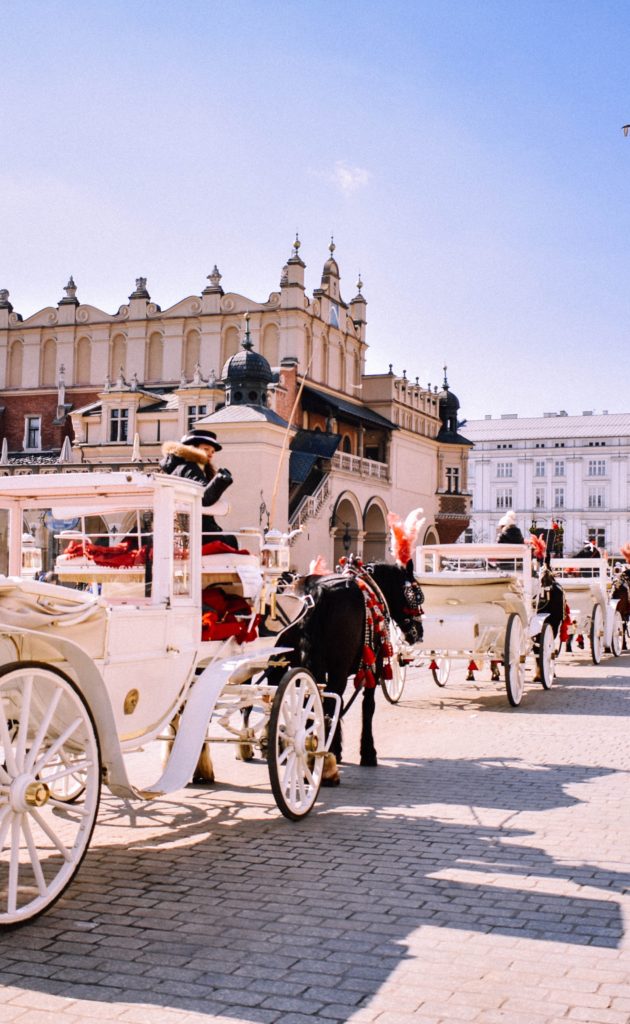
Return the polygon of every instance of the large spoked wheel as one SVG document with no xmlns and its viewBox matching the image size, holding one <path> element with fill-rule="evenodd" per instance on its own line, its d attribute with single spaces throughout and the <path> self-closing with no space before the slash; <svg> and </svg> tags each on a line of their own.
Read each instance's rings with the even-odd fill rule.
<svg viewBox="0 0 630 1024">
<path fill-rule="evenodd" d="M 549 622 L 544 622 L 542 628 L 538 641 L 537 661 L 538 673 L 541 684 L 545 690 L 550 689 L 553 683 L 555 674 L 554 645 L 554 638 L 552 626 Z"/>
<path fill-rule="evenodd" d="M 302 669 L 293 669 L 285 673 L 277 688 L 269 720 L 268 763 L 272 791 L 278 807 L 287 818 L 297 820 L 307 815 L 314 805 L 321 785 L 324 763 L 323 756 L 315 753 L 323 750 L 325 743 L 325 721 L 321 695 L 312 674 Z"/>
<path fill-rule="evenodd" d="M 611 652 L 614 657 L 619 657 L 622 653 L 624 641 L 624 624 L 622 616 L 619 610 L 615 609 L 613 617 L 611 640 Z"/>
<path fill-rule="evenodd" d="M 432 667 L 431 669 L 433 680 L 437 686 L 442 687 L 446 686 L 450 673 L 451 665 L 451 659 L 447 657 L 434 657 L 433 662 L 436 667 Z"/>
<path fill-rule="evenodd" d="M 36 662 L 12 663 L 0 669 L 0 927 L 12 927 L 33 919 L 46 910 L 62 895 L 79 868 L 90 841 L 99 805 L 101 770 L 99 745 L 91 713 L 75 684 L 61 671 Z M 67 793 L 76 799 L 79 784 L 86 798 L 79 804 L 69 804 Z"/>
<path fill-rule="evenodd" d="M 511 613 L 508 619 L 505 638 L 505 645 L 504 664 L 506 689 L 508 700 L 511 706 L 519 706 L 523 695 L 525 675 L 525 667 L 521 657 L 523 645 L 523 628 L 520 618 L 517 613 Z"/>
<path fill-rule="evenodd" d="M 389 638 L 394 653 L 391 659 L 392 679 L 381 678 L 381 687 L 386 698 L 392 704 L 398 703 L 402 695 L 406 680 L 407 666 L 400 661 L 403 648 L 403 639 L 401 631 L 396 624 L 390 621 L 389 628 Z"/>
<path fill-rule="evenodd" d="M 601 607 L 598 604 L 593 607 L 590 630 L 590 645 L 592 662 L 596 665 L 600 663 L 602 659 L 604 648 L 604 635 L 603 616 Z"/>
</svg>

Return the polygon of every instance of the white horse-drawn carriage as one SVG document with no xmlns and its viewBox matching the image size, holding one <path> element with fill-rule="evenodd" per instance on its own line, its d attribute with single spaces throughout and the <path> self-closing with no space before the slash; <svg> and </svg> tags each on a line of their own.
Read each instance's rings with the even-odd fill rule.
<svg viewBox="0 0 630 1024">
<path fill-rule="evenodd" d="M 551 687 L 555 672 L 556 643 L 548 612 L 539 612 L 540 581 L 533 571 L 531 548 L 527 545 L 489 544 L 484 545 L 436 544 L 416 548 L 415 575 L 424 593 L 423 639 L 416 651 L 431 659 L 430 666 L 435 682 L 442 687 L 447 682 L 452 661 L 459 660 L 479 670 L 489 663 L 496 677 L 502 664 L 508 702 L 515 707 L 521 702 L 528 659 L 533 663 L 536 676 L 546 690 Z"/>
<path fill-rule="evenodd" d="M 307 671 L 287 669 L 280 637 L 284 627 L 303 613 L 303 600 L 277 593 L 276 584 L 289 552 L 285 537 L 262 545 L 262 553 L 235 552 L 216 544 L 219 553 L 201 555 L 201 487 L 181 478 L 132 472 L 73 473 L 12 476 L 0 480 L 0 653 L 0 926 L 11 926 L 32 919 L 52 904 L 69 885 L 88 848 L 98 809 L 102 782 L 123 798 L 150 800 L 189 784 L 209 726 L 220 729 L 222 741 L 257 746 L 266 754 L 274 798 L 285 816 L 298 819 L 310 811 L 318 794 L 327 746 L 321 689 Z M 163 736 L 171 736 L 170 752 L 160 777 L 151 785 L 135 785 L 124 756 Z M 236 613 L 214 613 L 202 624 L 202 594 L 220 589 L 227 609 L 236 597 Z M 263 542 L 258 531 L 249 531 L 246 541 L 249 547 Z M 241 709 L 253 707 L 246 729 L 243 725 Z M 170 726 L 178 718 L 177 734 Z"/>
<path fill-rule="evenodd" d="M 599 664 L 606 648 L 616 657 L 621 653 L 623 646 L 624 623 L 620 612 L 617 607 L 618 602 L 610 597 L 612 586 L 607 560 L 603 558 L 551 558 L 551 568 L 554 576 L 564 591 L 569 606 L 572 626 L 571 647 L 575 644 L 582 649 L 588 640 L 593 664 Z"/>
</svg>

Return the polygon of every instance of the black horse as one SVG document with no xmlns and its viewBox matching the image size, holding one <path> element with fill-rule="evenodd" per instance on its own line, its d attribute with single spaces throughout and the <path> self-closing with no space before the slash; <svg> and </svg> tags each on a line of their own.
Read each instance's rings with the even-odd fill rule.
<svg viewBox="0 0 630 1024">
<path fill-rule="evenodd" d="M 385 601 L 385 611 L 402 631 L 406 641 L 412 645 L 422 638 L 421 614 L 422 592 L 414 577 L 411 560 L 405 568 L 387 563 L 377 562 L 358 567 L 350 562 L 349 571 L 322 576 L 310 575 L 297 578 L 292 585 L 293 592 L 310 596 L 313 603 L 306 615 L 282 634 L 280 644 L 294 648 L 289 658 L 294 665 L 307 668 L 319 683 L 325 683 L 327 690 L 342 697 L 349 677 L 357 673 L 364 658 L 367 619 L 365 589 L 360 583 L 361 579 L 375 582 Z M 372 729 L 376 685 L 382 678 L 388 654 L 387 647 L 376 639 L 374 646 L 373 684 L 363 686 L 360 762 L 362 766 L 377 766 L 377 758 Z M 340 780 L 336 764 L 342 758 L 341 723 L 340 720 L 330 747 L 330 755 L 324 774 L 324 783 L 335 784 Z M 324 700 L 324 710 L 329 717 L 333 714 L 335 702 L 329 698 Z"/>
<path fill-rule="evenodd" d="M 629 630 L 630 614 L 630 566 L 625 566 L 616 576 L 612 590 L 612 599 L 617 600 L 617 609 L 620 613 L 624 624 L 623 639 L 623 650 L 627 650 L 627 638 Z"/>
</svg>

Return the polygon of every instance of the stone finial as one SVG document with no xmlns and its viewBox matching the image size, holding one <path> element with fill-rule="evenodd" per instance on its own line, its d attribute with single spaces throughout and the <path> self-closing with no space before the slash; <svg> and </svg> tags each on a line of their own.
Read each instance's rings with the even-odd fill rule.
<svg viewBox="0 0 630 1024">
<path fill-rule="evenodd" d="M 333 258 L 336 247 L 333 234 L 331 234 L 331 238 L 329 246 L 329 250 L 331 257 L 332 258 Z"/>
<path fill-rule="evenodd" d="M 208 382 L 210 386 L 210 387 L 214 387 L 216 383 L 216 374 L 214 369 L 212 369 L 209 376 Z"/>
<path fill-rule="evenodd" d="M 139 386 L 139 381 L 137 372 L 134 371 L 134 373 L 132 377 L 131 386 L 132 390 L 138 390 Z"/>
<path fill-rule="evenodd" d="M 200 364 L 197 362 L 195 366 L 192 381 L 193 384 L 197 386 L 201 386 L 205 383 L 202 377 Z"/>
<path fill-rule="evenodd" d="M 393 375 L 393 364 L 391 363 L 390 362 L 388 371 L 389 375 Z"/>
<path fill-rule="evenodd" d="M 282 269 L 280 281 L 280 287 L 282 288 L 288 284 L 288 267 L 286 263 Z"/>
<path fill-rule="evenodd" d="M 295 242 L 294 240 L 293 247 L 292 256 L 296 258 L 299 254 L 299 250 L 301 246 L 301 242 L 300 242 L 298 233 L 296 230 Z"/>
<path fill-rule="evenodd" d="M 9 291 L 6 289 L 0 289 L 0 309 L 8 309 L 9 313 L 13 311 L 13 307 L 9 300 Z"/>
<path fill-rule="evenodd" d="M 109 374 L 107 374 L 104 383 L 104 391 L 110 391 L 112 388 L 112 382 L 111 378 Z"/>
<path fill-rule="evenodd" d="M 222 276 L 216 264 L 215 264 L 211 273 L 207 275 L 207 279 L 210 283 L 204 289 L 202 294 L 206 295 L 211 294 L 217 294 L 224 295 L 223 290 L 220 283 L 222 279 Z"/>
<path fill-rule="evenodd" d="M 76 297 L 77 288 L 72 275 L 69 278 L 68 282 L 64 289 L 65 293 L 65 297 L 61 299 L 58 305 L 78 305 L 79 303 Z"/>
<path fill-rule="evenodd" d="M 136 288 L 129 297 L 130 300 L 137 299 L 143 299 L 150 300 L 150 296 L 147 289 L 147 278 L 141 277 L 136 279 Z"/>
<path fill-rule="evenodd" d="M 444 373 L 444 377 L 443 386 L 445 390 L 448 390 L 449 388 L 447 377 L 447 365 L 444 365 L 443 368 Z"/>
<path fill-rule="evenodd" d="M 357 294 L 360 296 L 362 293 L 363 282 L 361 276 L 360 272 L 359 271 L 358 279 L 356 284 L 357 290 Z"/>
<path fill-rule="evenodd" d="M 119 376 L 116 382 L 116 389 L 120 390 L 128 388 L 127 382 L 124 376 L 124 369 L 122 365 L 119 372 Z"/>
</svg>

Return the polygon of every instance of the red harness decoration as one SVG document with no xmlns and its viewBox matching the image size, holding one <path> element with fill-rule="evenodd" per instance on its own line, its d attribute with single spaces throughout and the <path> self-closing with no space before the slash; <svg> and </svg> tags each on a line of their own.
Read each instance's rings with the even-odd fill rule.
<svg viewBox="0 0 630 1024">
<path fill-rule="evenodd" d="M 352 577 L 359 587 L 365 602 L 365 636 L 359 665 L 354 678 L 355 689 L 375 689 L 379 681 L 376 676 L 377 657 L 381 657 L 381 666 L 380 677 L 389 680 L 393 676 L 391 662 L 394 654 L 389 635 L 387 610 L 372 586 L 368 574 L 362 569 L 362 563 L 357 559 L 352 563 L 348 563 L 345 559 L 341 559 L 339 564 L 343 564 L 343 574 Z"/>
</svg>

